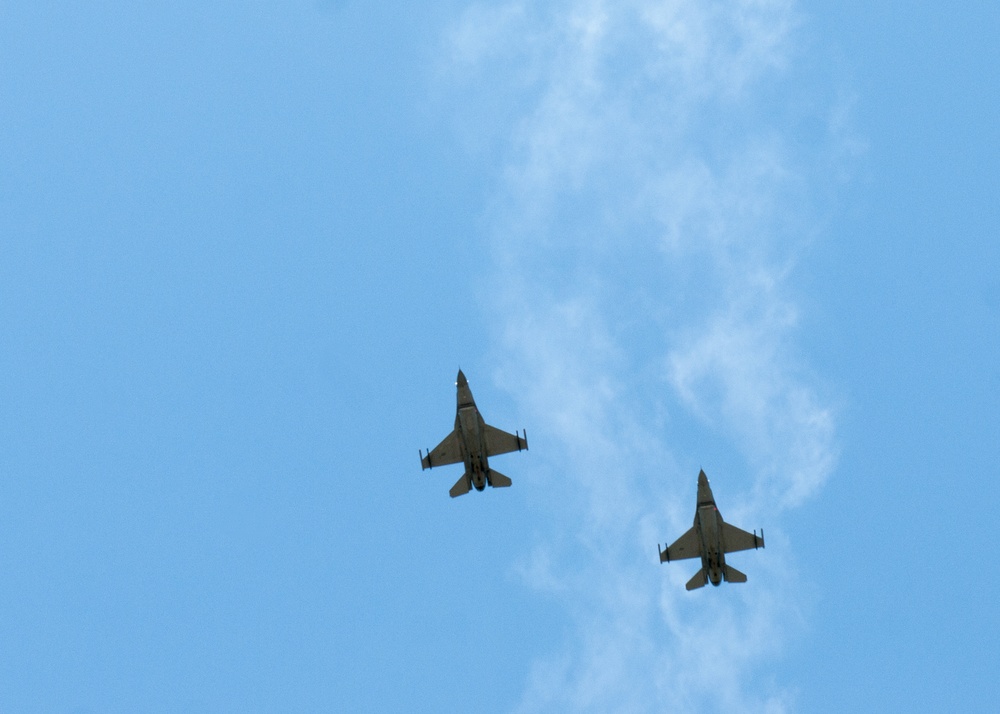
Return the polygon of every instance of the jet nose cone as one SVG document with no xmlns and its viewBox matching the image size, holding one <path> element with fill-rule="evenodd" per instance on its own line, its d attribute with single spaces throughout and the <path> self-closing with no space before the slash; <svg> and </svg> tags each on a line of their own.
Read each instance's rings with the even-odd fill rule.
<svg viewBox="0 0 1000 714">
<path fill-rule="evenodd" d="M 457 375 L 456 385 L 460 387 L 464 387 L 468 385 L 467 379 L 460 368 Z"/>
<path fill-rule="evenodd" d="M 714 497 L 711 490 L 708 479 L 703 470 L 701 470 L 698 479 L 698 506 L 700 507 L 706 505 L 714 505 Z"/>
</svg>

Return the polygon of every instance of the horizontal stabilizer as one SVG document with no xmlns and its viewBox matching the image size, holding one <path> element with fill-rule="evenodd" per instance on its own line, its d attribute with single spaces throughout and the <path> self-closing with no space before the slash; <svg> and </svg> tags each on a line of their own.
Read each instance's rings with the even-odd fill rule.
<svg viewBox="0 0 1000 714">
<path fill-rule="evenodd" d="M 706 569 L 702 568 L 690 579 L 686 585 L 686 589 L 689 591 L 703 587 L 707 581 Z"/>
<path fill-rule="evenodd" d="M 747 582 L 747 576 L 743 573 L 728 565 L 724 566 L 724 578 L 726 582 L 737 583 L 743 583 Z"/>
<path fill-rule="evenodd" d="M 452 498 L 469 493 L 471 486 L 471 479 L 466 472 L 457 482 L 456 482 L 449 492 Z"/>
<path fill-rule="evenodd" d="M 489 481 L 491 486 L 495 488 L 502 487 L 508 487 L 512 485 L 512 481 L 505 475 L 493 469 L 489 470 Z"/>
</svg>

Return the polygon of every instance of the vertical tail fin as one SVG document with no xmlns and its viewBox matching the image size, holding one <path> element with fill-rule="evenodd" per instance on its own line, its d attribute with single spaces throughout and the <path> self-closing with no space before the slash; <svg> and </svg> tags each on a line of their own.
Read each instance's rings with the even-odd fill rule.
<svg viewBox="0 0 1000 714">
<path fill-rule="evenodd" d="M 686 585 L 686 589 L 689 591 L 703 587 L 707 581 L 707 575 L 705 569 L 703 567 L 690 579 Z"/>
<path fill-rule="evenodd" d="M 471 486 L 471 479 L 467 471 L 454 485 L 449 492 L 452 498 L 469 493 Z"/>
</svg>

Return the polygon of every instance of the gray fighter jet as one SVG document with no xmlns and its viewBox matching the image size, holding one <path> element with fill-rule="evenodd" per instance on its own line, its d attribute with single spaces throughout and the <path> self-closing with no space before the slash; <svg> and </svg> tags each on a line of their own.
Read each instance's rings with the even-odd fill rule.
<svg viewBox="0 0 1000 714">
<path fill-rule="evenodd" d="M 466 378 L 460 369 L 457 376 L 457 412 L 454 430 L 436 447 L 426 455 L 420 450 L 422 468 L 426 469 L 449 464 L 464 462 L 466 472 L 450 490 L 450 496 L 455 497 L 468 493 L 473 486 L 481 492 L 487 484 L 493 487 L 507 487 L 511 485 L 510 479 L 489 466 L 487 457 L 510 452 L 528 449 L 526 433 L 511 434 L 486 424 L 478 411 Z"/>
<path fill-rule="evenodd" d="M 725 553 L 764 547 L 763 529 L 759 537 L 755 532 L 751 534 L 725 522 L 718 510 L 707 478 L 703 470 L 699 472 L 698 483 L 697 506 L 693 527 L 665 550 L 660 550 L 660 563 L 699 557 L 703 566 L 686 585 L 687 590 L 701 588 L 709 581 L 717 587 L 723 579 L 728 582 L 746 582 L 747 576 L 725 563 Z"/>
</svg>

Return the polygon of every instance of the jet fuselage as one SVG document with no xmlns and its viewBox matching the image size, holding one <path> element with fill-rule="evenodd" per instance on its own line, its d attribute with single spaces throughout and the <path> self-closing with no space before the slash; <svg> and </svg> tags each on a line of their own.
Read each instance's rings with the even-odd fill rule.
<svg viewBox="0 0 1000 714">
<path fill-rule="evenodd" d="M 722 540 L 722 520 L 714 503 L 701 506 L 697 509 L 695 524 L 702 545 L 702 566 L 710 581 L 715 587 L 722 582 L 725 565 L 725 558 Z"/>
<path fill-rule="evenodd" d="M 461 437 L 464 464 L 475 488 L 479 491 L 485 490 L 486 482 L 486 477 L 489 471 L 487 452 L 484 436 L 484 422 L 472 398 L 470 391 L 466 385 L 465 389 L 460 388 L 458 393 L 459 405 L 455 426 Z M 463 390 L 467 396 L 468 401 L 463 404 Z"/>
</svg>

